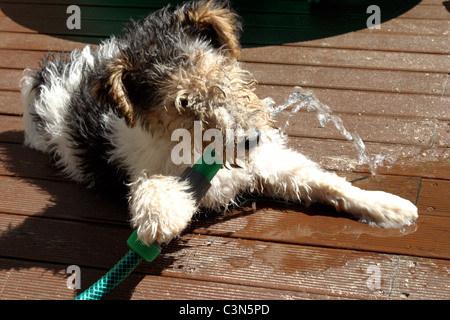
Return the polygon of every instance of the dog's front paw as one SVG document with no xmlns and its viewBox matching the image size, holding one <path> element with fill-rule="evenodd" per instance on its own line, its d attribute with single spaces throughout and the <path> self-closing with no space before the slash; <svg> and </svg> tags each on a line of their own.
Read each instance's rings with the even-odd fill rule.
<svg viewBox="0 0 450 320">
<path fill-rule="evenodd" d="M 196 211 L 197 210 L 196 203 L 192 196 L 188 191 L 188 184 L 173 177 L 157 176 L 153 176 L 149 178 L 144 177 L 135 182 L 130 185 L 130 192 L 129 201 L 132 220 L 131 218 L 132 227 L 137 230 L 138 238 L 142 241 L 147 244 L 155 242 L 162 243 L 168 242 L 178 235 L 187 227 Z"/>
<path fill-rule="evenodd" d="M 418 217 L 418 211 L 416 206 L 409 201 L 398 196 L 384 192 L 378 191 L 364 191 L 361 196 L 357 201 L 358 203 L 360 220 L 372 224 L 374 224 L 380 227 L 389 228 L 394 228 L 414 224 Z"/>
</svg>

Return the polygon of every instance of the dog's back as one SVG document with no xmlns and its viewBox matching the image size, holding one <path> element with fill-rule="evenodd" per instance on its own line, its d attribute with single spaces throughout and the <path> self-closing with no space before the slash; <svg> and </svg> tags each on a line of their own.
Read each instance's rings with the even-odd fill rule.
<svg viewBox="0 0 450 320">
<path fill-rule="evenodd" d="M 80 163 L 79 158 L 87 148 L 96 148 L 106 145 L 105 136 L 101 133 L 106 129 L 102 123 L 102 115 L 108 113 L 92 96 L 88 88 L 95 69 L 99 67 L 99 62 L 112 57 L 119 51 L 113 38 L 92 51 L 90 47 L 86 47 L 81 51 L 76 49 L 69 54 L 51 54 L 45 57 L 40 65 L 40 69 L 27 69 L 21 82 L 22 92 L 23 119 L 25 131 L 25 145 L 50 155 L 55 164 L 67 175 L 78 182 L 87 182 L 86 171 L 83 167 L 87 162 Z M 97 156 L 101 153 L 99 149 L 97 153 L 88 152 Z"/>
</svg>

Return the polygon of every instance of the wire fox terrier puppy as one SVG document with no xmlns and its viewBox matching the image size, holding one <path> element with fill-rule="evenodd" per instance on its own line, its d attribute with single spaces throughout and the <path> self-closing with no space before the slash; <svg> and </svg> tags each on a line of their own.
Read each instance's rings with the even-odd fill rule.
<svg viewBox="0 0 450 320">
<path fill-rule="evenodd" d="M 345 211 L 360 220 L 383 227 L 397 227 L 411 224 L 418 218 L 417 209 L 411 202 L 394 195 L 383 192 L 361 190 L 334 173 L 327 172 L 301 154 L 286 147 L 286 137 L 274 126 L 269 109 L 253 92 L 255 82 L 251 74 L 241 68 L 238 59 L 240 55 L 239 33 L 241 28 L 237 15 L 224 4 L 203 1 L 191 3 L 172 9 L 168 7 L 151 14 L 141 22 L 134 22 L 126 28 L 123 36 L 110 38 L 94 49 L 86 46 L 82 51 L 76 50 L 65 56 L 49 56 L 42 62 L 40 70 L 32 70 L 22 79 L 22 94 L 24 110 L 25 144 L 50 155 L 57 167 L 71 179 L 89 185 L 116 180 L 127 186 L 132 226 L 137 229 L 139 238 L 146 243 L 169 241 L 184 230 L 199 207 L 217 209 L 233 203 L 240 194 L 251 192 L 273 198 L 309 203 L 316 201 L 332 205 L 339 211 Z M 202 132 L 208 129 L 218 129 L 228 141 L 230 129 L 235 133 L 235 141 L 247 139 L 246 133 L 253 129 L 258 135 L 258 144 L 248 153 L 244 164 L 220 170 L 212 181 L 212 186 L 200 202 L 196 203 L 187 183 L 179 178 L 189 164 L 173 161 L 173 148 L 179 143 L 172 138 L 173 131 L 182 128 L 194 134 L 195 123 L 200 123 Z"/>
</svg>

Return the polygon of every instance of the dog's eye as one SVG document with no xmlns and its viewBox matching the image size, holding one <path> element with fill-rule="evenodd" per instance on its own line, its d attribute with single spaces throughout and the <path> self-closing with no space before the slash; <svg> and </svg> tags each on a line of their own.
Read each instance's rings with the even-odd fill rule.
<svg viewBox="0 0 450 320">
<path fill-rule="evenodd" d="M 180 103 L 182 107 L 187 107 L 188 105 L 188 100 L 186 98 L 182 98 L 181 100 L 180 98 Z"/>
</svg>

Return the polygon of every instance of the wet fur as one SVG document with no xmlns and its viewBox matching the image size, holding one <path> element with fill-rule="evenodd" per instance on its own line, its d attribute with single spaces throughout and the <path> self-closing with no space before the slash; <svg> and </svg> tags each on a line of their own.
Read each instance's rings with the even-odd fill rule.
<svg viewBox="0 0 450 320">
<path fill-rule="evenodd" d="M 188 3 L 178 8 L 167 7 L 150 15 L 142 21 L 132 23 L 120 38 L 112 37 L 94 49 L 87 47 L 81 51 L 76 50 L 68 55 L 46 57 L 38 70 L 28 70 L 22 81 L 25 133 L 25 144 L 50 155 L 62 172 L 72 179 L 90 186 L 97 185 L 103 181 L 118 181 L 127 186 L 132 226 L 138 230 L 139 237 L 146 242 L 167 242 L 184 230 L 199 207 L 218 209 L 233 204 L 237 196 L 245 192 L 252 192 L 271 197 L 307 203 L 318 201 L 332 205 L 338 210 L 346 211 L 360 220 L 384 227 L 397 227 L 413 223 L 417 218 L 417 209 L 411 202 L 383 192 L 363 191 L 333 173 L 327 172 L 301 154 L 286 147 L 286 138 L 273 124 L 268 108 L 253 92 L 255 81 L 250 73 L 242 69 L 237 59 L 240 55 L 239 36 L 241 25 L 237 15 L 224 4 L 211 1 Z M 238 132 L 257 128 L 261 134 L 260 141 L 245 166 L 221 170 L 213 180 L 211 188 L 199 204 L 195 202 L 187 182 L 181 180 L 180 175 L 188 165 L 175 165 L 171 160 L 171 150 L 177 142 L 171 141 L 171 134 L 177 127 L 192 131 L 194 121 L 201 121 L 204 129 L 217 128 L 225 134 L 229 128 Z"/>
</svg>

